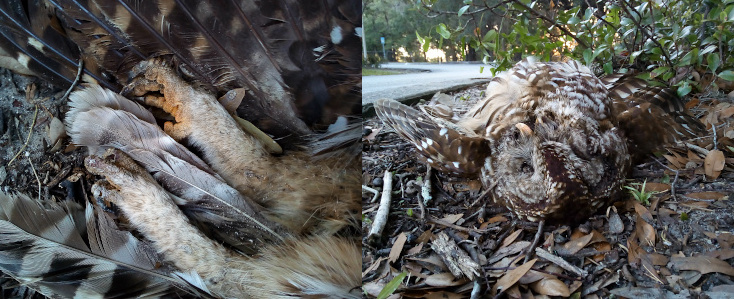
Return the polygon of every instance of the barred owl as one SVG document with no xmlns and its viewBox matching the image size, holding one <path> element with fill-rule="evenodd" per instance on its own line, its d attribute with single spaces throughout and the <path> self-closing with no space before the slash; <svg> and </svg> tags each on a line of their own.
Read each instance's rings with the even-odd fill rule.
<svg viewBox="0 0 734 299">
<path fill-rule="evenodd" d="M 382 121 L 415 146 L 428 164 L 437 169 L 465 176 L 479 176 L 485 188 L 490 189 L 494 200 L 503 204 L 521 218 L 533 221 L 576 222 L 586 218 L 598 209 L 615 201 L 620 197 L 624 181 L 633 159 L 675 139 L 678 133 L 688 132 L 660 104 L 668 104 L 669 91 L 645 87 L 640 80 L 621 76 L 599 79 L 585 66 L 576 61 L 562 62 L 536 62 L 532 58 L 520 62 L 510 70 L 495 76 L 488 85 L 485 98 L 478 102 L 463 115 L 458 116 L 433 114 L 436 109 L 424 106 L 421 112 L 392 100 L 380 100 L 375 103 L 376 112 Z M 650 130 L 638 128 L 651 117 L 663 119 Z"/>
</svg>

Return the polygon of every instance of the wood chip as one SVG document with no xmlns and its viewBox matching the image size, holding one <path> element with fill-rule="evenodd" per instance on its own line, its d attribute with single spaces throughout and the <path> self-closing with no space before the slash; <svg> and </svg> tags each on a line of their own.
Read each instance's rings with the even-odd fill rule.
<svg viewBox="0 0 734 299">
<path fill-rule="evenodd" d="M 479 276 L 479 265 L 463 250 L 457 246 L 453 239 L 450 239 L 446 233 L 440 232 L 431 244 L 431 248 L 439 255 L 449 269 L 450 272 L 456 277 L 466 276 L 469 280 L 474 280 L 474 278 Z"/>
</svg>

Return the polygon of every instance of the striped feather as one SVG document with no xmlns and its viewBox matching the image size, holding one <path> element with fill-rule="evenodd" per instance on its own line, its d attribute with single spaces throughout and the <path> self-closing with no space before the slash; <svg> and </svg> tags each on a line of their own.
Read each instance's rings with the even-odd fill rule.
<svg viewBox="0 0 734 299">
<path fill-rule="evenodd" d="M 88 203 L 85 209 L 73 202 L 38 202 L 23 194 L 11 195 L 0 193 L 0 251 L 1 269 L 23 284 L 30 286 L 46 296 L 61 298 L 85 297 L 110 298 L 183 296 L 203 295 L 169 268 L 156 268 L 161 261 L 149 244 L 139 241 L 128 232 L 119 231 L 110 217 Z"/>
</svg>

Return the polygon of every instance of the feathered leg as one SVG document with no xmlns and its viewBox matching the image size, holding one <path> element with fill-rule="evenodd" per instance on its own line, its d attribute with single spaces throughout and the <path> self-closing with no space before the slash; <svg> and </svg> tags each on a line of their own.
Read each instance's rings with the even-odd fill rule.
<svg viewBox="0 0 734 299">
<path fill-rule="evenodd" d="M 115 150 L 108 150 L 102 157 L 90 156 L 84 161 L 88 170 L 99 175 L 104 175 L 112 185 L 118 187 L 121 198 L 116 203 L 129 219 L 136 229 L 143 233 L 172 264 L 183 271 L 194 271 L 204 278 L 210 292 L 218 296 L 233 298 L 248 296 L 260 298 L 319 296 L 327 296 L 343 298 L 359 298 L 358 290 L 361 283 L 359 272 L 360 251 L 356 245 L 348 241 L 333 237 L 323 237 L 301 240 L 292 240 L 280 245 L 271 245 L 262 249 L 262 255 L 251 258 L 234 254 L 206 237 L 189 223 L 165 190 L 144 170 L 125 154 Z"/>
<path fill-rule="evenodd" d="M 359 184 L 359 172 L 343 168 L 337 169 L 329 168 L 327 163 L 314 164 L 304 155 L 299 156 L 291 154 L 276 158 L 267 153 L 260 141 L 242 131 L 223 106 L 210 93 L 194 88 L 184 81 L 169 67 L 155 60 L 149 60 L 138 65 L 135 70 L 139 77 L 124 90 L 133 96 L 144 96 L 147 104 L 158 107 L 169 113 L 175 118 L 175 122 L 167 122 L 163 129 L 177 141 L 191 145 L 199 149 L 208 163 L 226 182 L 245 195 L 257 201 L 268 209 L 268 216 L 283 224 L 295 232 L 316 232 L 330 234 L 337 231 L 353 220 L 360 207 Z"/>
</svg>

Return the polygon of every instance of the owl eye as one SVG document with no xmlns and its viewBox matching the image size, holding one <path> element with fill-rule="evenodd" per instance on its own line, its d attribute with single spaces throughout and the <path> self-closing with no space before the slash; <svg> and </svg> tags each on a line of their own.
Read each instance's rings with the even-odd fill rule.
<svg viewBox="0 0 734 299">
<path fill-rule="evenodd" d="M 532 165 L 527 161 L 523 161 L 520 166 L 520 171 L 524 173 L 533 173 L 534 171 L 534 169 Z"/>
</svg>

